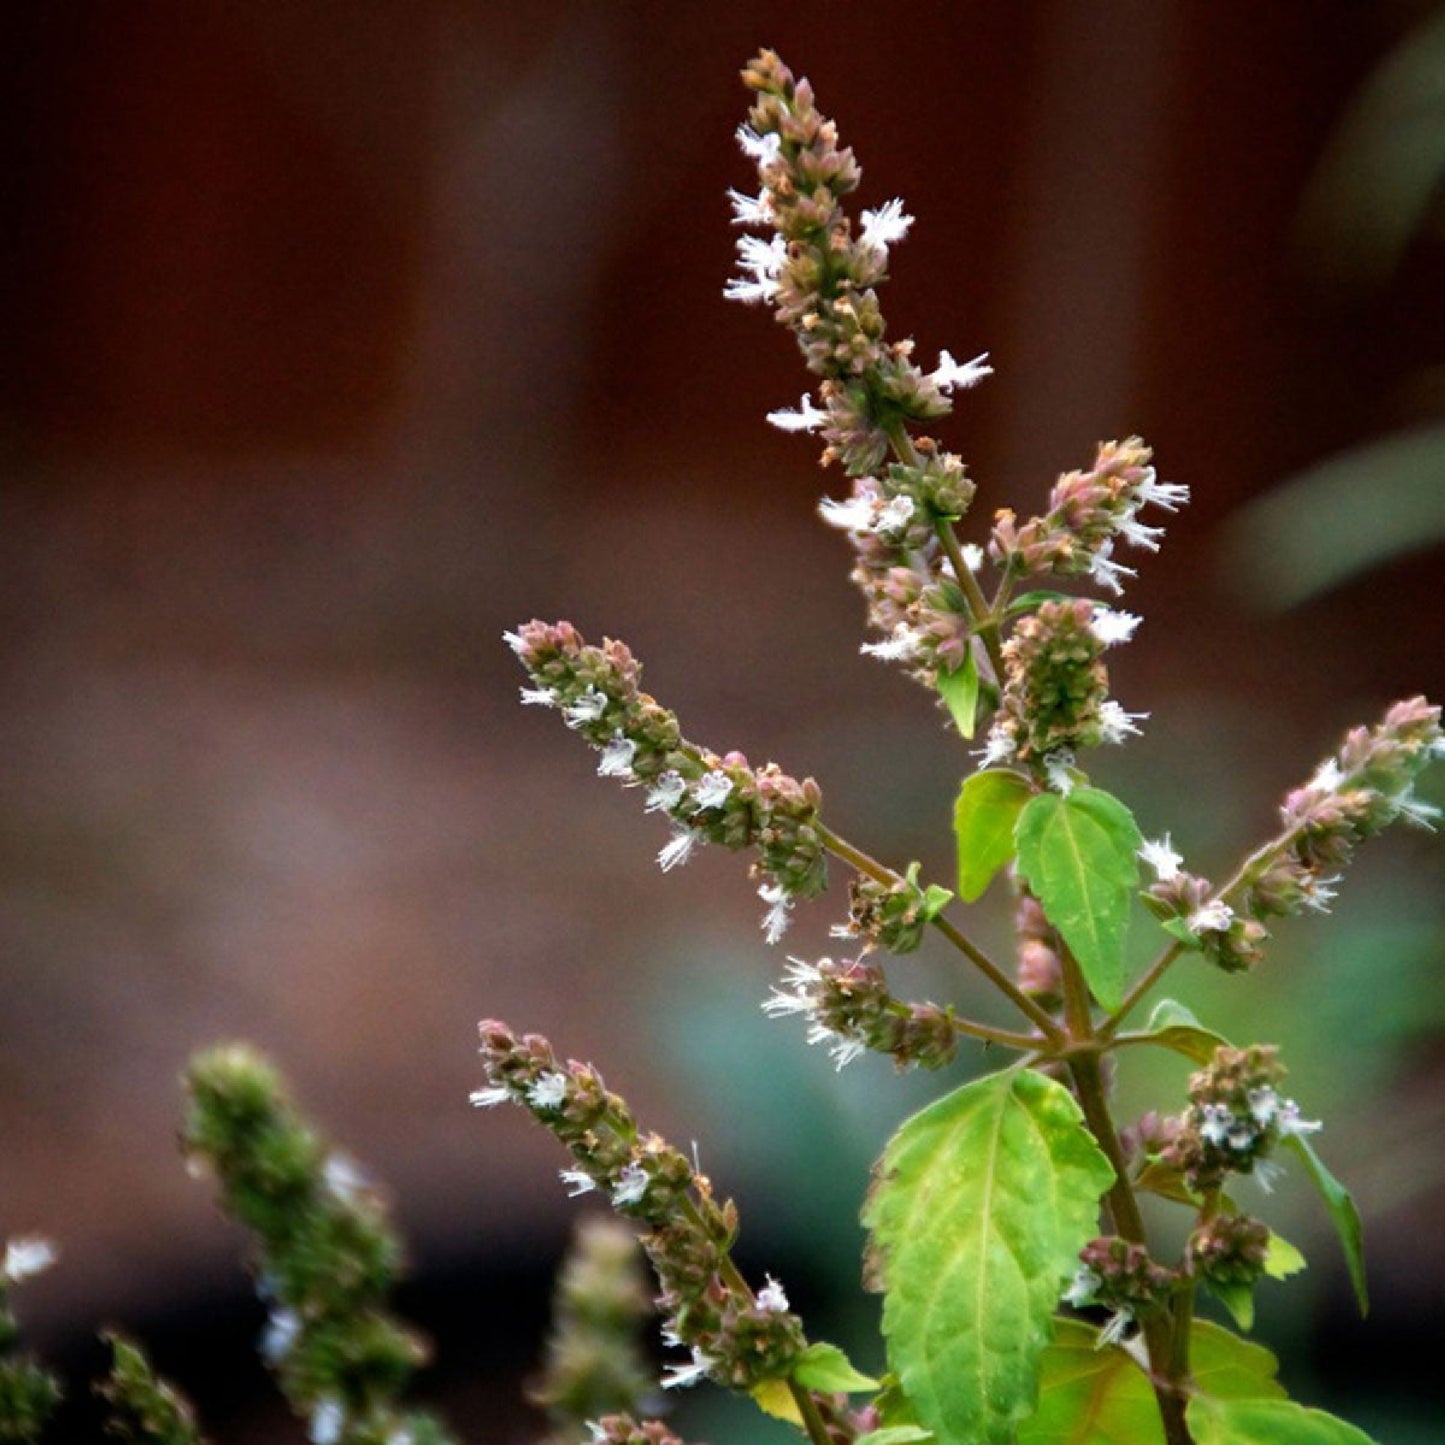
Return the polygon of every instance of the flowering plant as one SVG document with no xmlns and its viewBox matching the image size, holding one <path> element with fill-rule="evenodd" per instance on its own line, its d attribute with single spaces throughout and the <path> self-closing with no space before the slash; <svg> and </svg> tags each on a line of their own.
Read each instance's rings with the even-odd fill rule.
<svg viewBox="0 0 1445 1445">
<path fill-rule="evenodd" d="M 912 340 L 888 341 L 878 296 L 894 246 L 913 224 L 897 199 L 852 221 L 844 206 L 861 173 L 807 84 L 765 50 L 743 72 L 756 101 L 737 138 L 758 169 L 758 193 L 733 193 L 734 220 L 746 229 L 729 298 L 769 306 L 797 340 L 817 390 L 768 418 L 783 430 L 818 433 L 852 489 L 819 510 L 848 540 L 874 638 L 863 646 L 931 690 L 963 739 L 983 738 L 954 809 L 958 872 L 948 889 L 882 863 L 824 823 L 819 785 L 688 741 L 673 714 L 641 689 L 639 664 L 621 642 L 588 643 L 570 623 L 528 622 L 507 638 L 530 677 L 523 701 L 553 709 L 600 754 L 599 772 L 636 787 L 672 827 L 658 863 L 670 870 L 704 842 L 753 852 L 768 941 L 781 938 L 795 905 L 824 891 L 830 856 L 851 871 L 846 957 L 791 961 L 764 1011 L 801 1019 L 841 1066 L 872 1049 L 906 1068 L 944 1065 L 968 1039 L 1013 1052 L 1013 1062 L 952 1091 L 904 1123 L 886 1147 L 862 1216 L 870 1233 L 869 1282 L 882 1292 L 888 1374 L 865 1377 L 834 1346 L 809 1342 L 776 1281 L 754 1291 L 730 1260 L 735 1214 L 684 1155 L 639 1127 L 590 1066 L 561 1062 L 544 1039 L 483 1022 L 484 1105 L 518 1102 L 572 1151 L 571 1191 L 598 1191 L 643 1228 L 669 1341 L 688 1352 L 663 1383 L 727 1385 L 798 1424 L 814 1443 L 1139 1442 L 1360 1441 L 1358 1429 L 1286 1399 L 1267 1350 L 1194 1316 L 1203 1288 L 1247 1331 L 1255 1282 L 1301 1268 L 1299 1252 L 1231 1197 L 1235 1176 L 1267 1179 L 1281 1150 L 1298 1158 L 1336 1224 L 1362 1310 L 1366 1299 L 1359 1216 L 1311 1143 L 1318 1129 L 1281 1090 L 1284 1068 L 1271 1045 L 1235 1046 L 1169 998 L 1137 1016 L 1171 968 L 1189 954 L 1230 973 L 1259 963 L 1274 919 L 1326 908 L 1356 846 L 1397 819 L 1428 824 L 1433 811 L 1411 791 L 1418 772 L 1443 750 L 1439 709 L 1418 698 L 1394 704 L 1376 726 L 1356 729 L 1280 806 L 1280 829 L 1219 885 L 1186 869 L 1169 838 L 1144 839 L 1127 804 L 1091 782 L 1081 759 L 1092 748 L 1125 742 L 1144 718 L 1110 698 L 1105 653 L 1131 636 L 1139 618 L 1063 586 L 1071 582 L 1118 597 L 1131 575 L 1123 549 L 1158 550 L 1163 529 L 1152 518 L 1186 503 L 1187 488 L 1160 480 L 1139 438 L 1103 443 L 1088 468 L 1060 476 L 1038 516 L 997 509 L 985 537 L 961 540 L 975 490 L 963 462 L 922 430 L 950 412 L 953 394 L 988 377 L 987 356 L 920 367 Z M 1017 1024 L 1004 1028 L 896 994 L 885 961 L 915 950 L 931 928 L 1014 1007 Z M 1183 1109 L 1122 1126 L 1114 1116 L 1109 1075 L 1139 1046 L 1176 1051 L 1196 1063 Z M 1015 965 L 1008 969 L 969 934 L 964 909 L 1005 875 L 1014 895 Z M 1139 1198 L 1147 1193 L 1186 1211 L 1185 1245 L 1170 1257 L 1149 1236 Z M 1156 959 L 1131 977 L 1124 940 L 1136 898 L 1154 918 Z M 597 1440 L 642 1440 L 642 1427 L 615 1417 L 595 1426 Z"/>
<path fill-rule="evenodd" d="M 648 1411 L 654 1378 L 634 1336 L 655 1303 L 666 1344 L 683 1352 L 661 1378 L 664 1389 L 708 1382 L 744 1393 L 818 1445 L 1187 1445 L 1347 1445 L 1367 1438 L 1345 1422 L 1287 1399 L 1268 1350 L 1195 1316 L 1204 1289 L 1248 1332 L 1256 1282 L 1300 1269 L 1300 1253 L 1232 1196 L 1237 1176 L 1266 1179 L 1286 1151 L 1304 1167 L 1338 1232 L 1361 1309 L 1367 1304 L 1360 1221 L 1349 1195 L 1321 1161 L 1272 1045 L 1235 1045 L 1170 998 L 1145 1001 L 1186 956 L 1235 974 L 1261 961 L 1273 919 L 1326 909 L 1356 846 L 1397 820 L 1428 824 L 1434 811 L 1412 793 L 1420 769 L 1444 752 L 1439 709 L 1413 697 L 1352 732 L 1279 807 L 1279 829 L 1219 884 L 1187 870 L 1167 835 L 1146 840 L 1126 803 L 1092 782 L 1081 759 L 1093 748 L 1124 743 L 1144 720 L 1108 696 L 1107 651 L 1130 638 L 1139 618 L 1066 585 L 1120 595 L 1133 572 L 1120 553 L 1159 548 L 1158 516 L 1187 502 L 1187 488 L 1160 480 L 1139 438 L 1102 444 L 1087 469 L 1062 474 L 1038 516 L 1000 508 L 976 541 L 962 540 L 975 489 L 962 461 L 923 431 L 991 371 L 986 356 L 919 367 L 911 341 L 888 341 L 876 291 L 912 222 L 897 199 L 852 221 L 844 206 L 861 173 L 803 82 L 765 50 L 743 72 L 756 101 L 737 137 L 759 171 L 759 192 L 732 196 L 744 237 L 728 297 L 769 307 L 795 337 L 818 387 L 768 419 L 786 431 L 816 432 L 852 487 L 819 510 L 848 539 L 873 638 L 863 647 L 927 688 L 963 740 L 980 740 L 953 809 L 958 871 L 945 887 L 881 862 L 826 824 L 818 784 L 687 740 L 674 714 L 641 689 L 641 667 L 622 642 L 588 643 L 570 623 L 527 622 L 506 638 L 529 676 L 522 700 L 553 711 L 599 753 L 598 772 L 636 788 L 671 827 L 657 860 L 668 871 L 705 843 L 751 853 L 769 944 L 783 937 L 795 907 L 826 890 L 830 858 L 849 871 L 848 917 L 834 929 L 848 956 L 790 960 L 763 1010 L 800 1020 L 840 1067 L 873 1050 L 902 1068 L 939 1069 L 970 1041 L 1011 1057 L 906 1119 L 885 1148 L 862 1216 L 870 1236 L 865 1282 L 882 1293 L 887 1372 L 873 1379 L 834 1345 L 809 1338 L 780 1281 L 750 1284 L 732 1257 L 738 1214 L 691 1158 L 643 1126 L 592 1065 L 562 1059 L 546 1039 L 485 1019 L 478 1106 L 518 1103 L 567 1148 L 569 1193 L 601 1195 L 630 1228 L 585 1230 L 560 1281 L 554 1336 L 534 1396 L 554 1422 L 549 1444 L 681 1445 Z M 269 1311 L 261 1352 L 317 1445 L 446 1445 L 440 1422 L 399 1402 L 425 1346 L 385 1305 L 400 1249 L 367 1177 L 295 1113 L 274 1070 L 243 1046 L 201 1053 L 190 1067 L 186 1150 L 257 1239 L 258 1282 Z M 44 1241 L 20 1237 L 0 1252 L 0 1441 L 37 1441 L 59 1397 L 56 1380 L 19 1350 L 10 1290 L 53 1260 Z M 188 1406 L 118 1337 L 106 1394 L 120 1438 L 183 1445 L 201 1439 Z M 1010 1027 L 895 993 L 892 960 L 916 951 L 931 929 L 1014 1010 Z M 1174 1110 L 1118 1121 L 1112 1079 L 1141 1048 L 1174 1051 L 1198 1066 Z M 1007 965 L 970 932 L 967 905 L 1006 885 L 1013 896 L 1012 960 Z M 1152 918 L 1157 955 L 1132 975 L 1124 942 L 1136 900 Z M 1166 1251 L 1145 1223 L 1145 1194 L 1183 1211 L 1182 1248 Z M 635 1269 L 635 1231 L 660 1286 L 652 1302 Z"/>
</svg>

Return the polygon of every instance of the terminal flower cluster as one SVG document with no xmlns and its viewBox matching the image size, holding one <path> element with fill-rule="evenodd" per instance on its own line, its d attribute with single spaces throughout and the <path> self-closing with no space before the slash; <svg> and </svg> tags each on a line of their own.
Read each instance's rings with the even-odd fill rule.
<svg viewBox="0 0 1445 1445">
<path fill-rule="evenodd" d="M 561 1175 L 574 1194 L 596 1191 L 608 1198 L 615 1211 L 646 1226 L 641 1241 L 661 1285 L 658 1304 L 664 1316 L 667 1342 L 691 1350 L 691 1363 L 674 1367 L 664 1384 L 673 1388 L 706 1379 L 734 1388 L 749 1388 L 764 1380 L 781 1377 L 805 1346 L 801 1323 L 789 1309 L 785 1291 L 773 1281 L 754 1294 L 732 1263 L 729 1250 L 738 1228 L 733 1202 L 716 1203 L 709 1180 L 684 1155 L 655 1134 L 642 1134 L 622 1098 L 608 1091 L 599 1073 L 588 1064 L 559 1061 L 546 1039 L 534 1034 L 519 1036 L 499 1020 L 481 1022 L 481 1051 L 489 1083 L 471 1097 L 482 1108 L 510 1101 L 523 1106 L 570 1151 L 575 1166 Z"/>
<path fill-rule="evenodd" d="M 1244 1049 L 1220 1046 L 1207 1067 L 1191 1076 L 1189 1086 L 1190 1105 L 1164 1157 L 1182 1171 L 1190 1188 L 1200 1194 L 1219 1188 L 1230 1173 L 1255 1173 L 1283 1136 L 1316 1132 L 1320 1124 L 1302 1119 L 1297 1105 L 1277 1092 L 1285 1071 L 1273 1046 L 1253 1045 Z"/>
<path fill-rule="evenodd" d="M 763 925 L 771 942 L 785 930 L 793 901 L 822 893 L 827 881 L 825 851 L 817 825 L 822 793 L 811 778 L 798 781 L 771 763 L 755 769 L 740 752 L 717 755 L 683 739 L 676 716 L 640 689 L 641 667 L 624 644 L 607 638 L 601 647 L 588 644 L 570 623 L 531 621 L 505 637 L 531 677 L 533 686 L 523 690 L 524 701 L 557 709 L 567 723 L 600 752 L 598 772 L 647 789 L 646 810 L 663 812 L 673 823 L 673 836 L 657 856 L 664 871 L 683 863 L 700 841 L 758 852 L 754 873 L 761 878 L 760 895 L 768 906 Z"/>
</svg>

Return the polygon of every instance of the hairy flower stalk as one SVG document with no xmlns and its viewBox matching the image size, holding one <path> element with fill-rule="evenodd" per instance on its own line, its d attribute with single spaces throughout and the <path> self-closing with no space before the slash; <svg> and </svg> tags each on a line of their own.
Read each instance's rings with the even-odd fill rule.
<svg viewBox="0 0 1445 1445">
<path fill-rule="evenodd" d="M 643 1134 L 622 1098 L 609 1091 L 591 1065 L 557 1059 L 548 1041 L 536 1034 L 518 1036 L 498 1020 L 484 1020 L 480 1026 L 482 1058 L 490 1084 L 472 1095 L 474 1103 L 486 1107 L 509 1101 L 522 1105 L 570 1151 L 575 1165 L 561 1175 L 573 1193 L 600 1192 L 618 1213 L 643 1225 L 642 1245 L 658 1277 L 666 1340 L 691 1351 L 690 1362 L 672 1368 L 663 1385 L 677 1388 L 705 1378 L 734 1389 L 750 1389 L 764 1380 L 783 1379 L 806 1344 L 800 1320 L 790 1312 L 783 1289 L 774 1283 L 754 1293 L 731 1260 L 730 1249 L 737 1232 L 737 1216 L 732 1201 L 716 1202 L 710 1182 L 684 1155 L 655 1134 Z"/>
<path fill-rule="evenodd" d="M 608 639 L 599 647 L 588 645 L 571 624 L 531 621 L 506 638 L 533 680 L 523 699 L 559 710 L 566 722 L 601 753 L 598 772 L 647 789 L 647 810 L 661 812 L 673 822 L 673 837 L 658 855 L 664 871 L 685 861 L 698 842 L 712 842 L 735 850 L 753 848 L 758 855 L 754 868 L 767 909 L 763 926 L 771 942 L 785 931 L 793 901 L 821 894 L 827 883 L 825 848 L 816 823 L 822 795 L 813 779 L 795 780 L 771 763 L 755 769 L 741 753 L 715 754 L 683 739 L 676 717 L 640 689 L 641 666 L 622 643 Z"/>
<path fill-rule="evenodd" d="M 259 1348 L 294 1410 L 308 1420 L 312 1445 L 445 1445 L 452 1438 L 432 1416 L 402 1409 L 398 1397 L 429 1351 L 423 1338 L 389 1313 L 384 1303 L 402 1256 L 379 1197 L 354 1163 L 330 1147 L 296 1112 L 277 1073 L 254 1050 L 228 1045 L 195 1057 L 186 1076 L 192 1102 L 184 1133 L 184 1144 L 196 1168 L 215 1174 L 226 1210 L 252 1231 L 256 1239 L 258 1290 L 270 1305 L 270 1318 Z"/>
</svg>

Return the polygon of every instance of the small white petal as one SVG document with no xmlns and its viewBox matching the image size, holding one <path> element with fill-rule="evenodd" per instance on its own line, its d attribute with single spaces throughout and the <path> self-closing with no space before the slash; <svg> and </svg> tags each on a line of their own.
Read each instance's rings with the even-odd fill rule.
<svg viewBox="0 0 1445 1445">
<path fill-rule="evenodd" d="M 671 839 L 657 855 L 658 864 L 664 872 L 685 863 L 690 856 L 697 842 L 696 835 L 688 831 L 681 830 L 674 832 Z"/>
<path fill-rule="evenodd" d="M 317 1405 L 310 1418 L 309 1434 L 315 1445 L 337 1445 L 341 1439 L 345 1421 L 345 1412 L 340 1402 L 328 1398 Z"/>
<path fill-rule="evenodd" d="M 578 1169 L 564 1169 L 559 1172 L 559 1177 L 568 1187 L 568 1197 L 576 1197 L 595 1190 L 597 1186 L 595 1180 L 585 1171 Z"/>
<path fill-rule="evenodd" d="M 3 1258 L 0 1262 L 0 1275 L 14 1283 L 39 1274 L 50 1267 L 58 1257 L 58 1252 L 51 1242 L 39 1236 L 25 1236 L 11 1239 L 7 1242 Z"/>
<path fill-rule="evenodd" d="M 648 812 L 673 809 L 680 802 L 686 792 L 686 781 L 678 771 L 670 769 L 658 775 L 648 793 L 645 809 Z"/>
<path fill-rule="evenodd" d="M 1101 741 L 1107 744 L 1119 744 L 1128 736 L 1141 734 L 1137 722 L 1148 718 L 1148 712 L 1127 713 L 1117 701 L 1110 699 L 1100 704 Z"/>
<path fill-rule="evenodd" d="M 637 749 L 637 743 L 618 734 L 606 746 L 601 753 L 597 771 L 601 776 L 632 777 L 632 765 Z"/>
<path fill-rule="evenodd" d="M 771 225 L 773 221 L 773 209 L 771 192 L 764 188 L 756 198 L 734 189 L 729 189 L 728 195 L 733 211 L 733 223 L 746 226 L 759 225 Z"/>
<path fill-rule="evenodd" d="M 988 352 L 983 353 L 966 363 L 959 364 L 946 349 L 940 352 L 938 367 L 927 378 L 940 390 L 947 391 L 970 388 L 993 373 L 993 368 L 987 364 Z"/>
<path fill-rule="evenodd" d="M 1107 647 L 1130 641 L 1142 619 L 1138 615 L 1099 606 L 1095 610 L 1090 622 L 1090 630 L 1103 645 Z"/>
<path fill-rule="evenodd" d="M 1161 483 L 1156 480 L 1153 468 L 1149 468 L 1147 477 L 1135 493 L 1137 506 L 1154 505 L 1171 512 L 1177 511 L 1179 507 L 1190 500 L 1190 491 L 1188 485 L 1169 483 Z"/>
<path fill-rule="evenodd" d="M 1309 789 L 1330 793 L 1337 792 L 1344 780 L 1344 774 L 1336 759 L 1330 758 L 1320 764 L 1306 785 Z"/>
<path fill-rule="evenodd" d="M 1212 900 L 1190 915 L 1187 920 L 1188 926 L 1193 933 L 1212 932 L 1227 932 L 1234 918 L 1233 909 L 1221 900 Z"/>
<path fill-rule="evenodd" d="M 874 524 L 874 530 L 881 535 L 902 533 L 912 520 L 915 510 L 915 504 L 912 498 L 905 495 L 901 495 L 893 498 L 883 505 Z"/>
<path fill-rule="evenodd" d="M 1146 840 L 1137 853 L 1140 860 L 1152 868 L 1159 882 L 1170 882 L 1179 876 L 1183 856 L 1171 849 L 1170 836 L 1167 832 L 1161 840 Z"/>
<path fill-rule="evenodd" d="M 805 393 L 801 396 L 798 409 L 780 409 L 767 413 L 766 420 L 772 425 L 786 432 L 813 432 L 828 419 L 828 413 L 815 405 L 810 394 Z"/>
<path fill-rule="evenodd" d="M 841 502 L 827 497 L 819 503 L 818 512 L 824 522 L 841 530 L 860 533 L 872 530 L 874 523 L 874 503 L 869 497 L 855 495 Z"/>
<path fill-rule="evenodd" d="M 745 124 L 739 126 L 735 132 L 735 137 L 746 156 L 756 162 L 765 163 L 774 159 L 778 154 L 781 144 L 781 137 L 776 131 L 761 135 Z"/>
<path fill-rule="evenodd" d="M 714 770 L 707 773 L 692 786 L 691 795 L 693 801 L 699 810 L 721 806 L 732 792 L 734 787 L 732 779 L 720 771 Z"/>
<path fill-rule="evenodd" d="M 522 687 L 520 691 L 520 697 L 523 704 L 553 707 L 557 706 L 558 700 L 554 691 L 549 688 L 532 688 Z"/>
<path fill-rule="evenodd" d="M 559 1070 L 544 1072 L 525 1089 L 526 1101 L 535 1109 L 556 1109 L 566 1102 L 569 1090 L 569 1077 Z"/>
<path fill-rule="evenodd" d="M 862 644 L 859 652 L 884 660 L 907 660 L 915 656 L 921 647 L 918 637 L 906 623 L 897 623 L 888 638 L 879 642 Z"/>
<path fill-rule="evenodd" d="M 624 1166 L 612 1191 L 611 1198 L 614 1205 L 620 1206 L 638 1203 L 644 1196 L 649 1180 L 645 1169 L 635 1161 Z"/>
<path fill-rule="evenodd" d="M 782 1285 L 769 1274 L 766 1286 L 756 1294 L 756 1302 L 759 1308 L 769 1312 L 786 1313 L 789 1308 L 789 1301 Z"/>
<path fill-rule="evenodd" d="M 471 1092 L 469 1099 L 472 1104 L 477 1107 L 489 1108 L 511 1101 L 512 1095 L 508 1088 L 504 1086 L 492 1086 Z"/>
<path fill-rule="evenodd" d="M 895 198 L 876 210 L 863 210 L 861 218 L 862 224 L 860 238 L 865 246 L 885 249 L 895 242 L 904 238 L 913 223 L 913 217 L 904 212 L 902 199 Z"/>
</svg>

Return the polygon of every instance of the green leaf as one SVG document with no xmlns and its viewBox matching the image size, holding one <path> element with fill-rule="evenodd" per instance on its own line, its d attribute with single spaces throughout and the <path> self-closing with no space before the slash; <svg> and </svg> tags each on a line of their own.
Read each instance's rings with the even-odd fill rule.
<svg viewBox="0 0 1445 1445">
<path fill-rule="evenodd" d="M 1144 1030 L 1139 1035 L 1128 1035 L 1129 1042 L 1151 1043 L 1172 1049 L 1201 1064 L 1207 1064 L 1217 1048 L 1228 1043 L 1223 1036 L 1203 1026 L 1188 1007 L 1175 1000 L 1166 998 L 1159 1001 L 1152 1010 Z"/>
<path fill-rule="evenodd" d="M 931 1432 L 919 1426 L 907 1425 L 885 1427 L 871 1432 L 857 1439 L 854 1445 L 915 1445 L 915 1442 L 928 1442 L 934 1439 Z"/>
<path fill-rule="evenodd" d="M 1016 1445 L 1163 1445 L 1164 1439 L 1156 1398 L 1146 1373 L 1129 1352 L 1114 1346 L 1099 1348 L 1099 1331 L 1093 1326 L 1070 1319 L 1058 1319 L 1054 1343 L 1046 1350 L 1042 1361 L 1038 1412 L 1019 1427 Z M 1268 1351 L 1205 1321 L 1195 1321 L 1191 1329 L 1191 1374 L 1198 1389 L 1208 1389 L 1221 1398 L 1283 1396 L 1274 1376 L 1278 1364 Z"/>
<path fill-rule="evenodd" d="M 1188 1187 L 1182 1169 L 1161 1159 L 1149 1160 L 1134 1181 L 1134 1187 L 1182 1204 L 1193 1206 L 1200 1204 L 1200 1197 Z"/>
<path fill-rule="evenodd" d="M 1203 1394 L 1193 1397 L 1187 1408 L 1187 1423 L 1197 1445 L 1310 1445 L 1372 1445 L 1371 1438 L 1355 1427 L 1323 1411 L 1307 1408 L 1291 1400 L 1221 1399 Z"/>
<path fill-rule="evenodd" d="M 1253 1327 L 1255 1315 L 1253 1285 L 1244 1283 L 1209 1281 L 1208 1289 L 1224 1306 L 1241 1330 L 1248 1332 Z"/>
<path fill-rule="evenodd" d="M 1286 1393 L 1277 1380 L 1278 1360 L 1268 1349 L 1207 1321 L 1197 1320 L 1192 1324 L 1190 1342 L 1190 1368 L 1196 1388 L 1218 1399 L 1283 1399 Z"/>
<path fill-rule="evenodd" d="M 1202 949 L 1202 941 L 1194 930 L 1190 928 L 1186 918 L 1173 917 L 1161 922 L 1161 929 L 1189 949 L 1196 951 Z"/>
<path fill-rule="evenodd" d="M 1282 1142 L 1300 1157 L 1312 1182 L 1324 1201 L 1344 1250 L 1348 1269 L 1362 1317 L 1368 1313 L 1369 1303 L 1363 1249 L 1363 1230 L 1359 1213 L 1349 1192 L 1328 1170 L 1306 1137 L 1296 1133 L 1285 1135 Z"/>
<path fill-rule="evenodd" d="M 959 895 L 966 902 L 976 901 L 984 892 L 995 875 L 1015 854 L 1015 824 L 1030 796 L 1030 785 L 1022 775 L 1008 770 L 992 769 L 974 773 L 962 783 L 954 808 L 954 829 L 957 842 Z"/>
<path fill-rule="evenodd" d="M 1081 785 L 1065 796 L 1046 792 L 1033 797 L 1019 815 L 1016 831 L 1019 869 L 1076 958 L 1094 996 L 1108 1010 L 1116 1009 L 1123 1000 L 1125 977 L 1124 944 L 1133 894 L 1139 885 L 1137 851 L 1143 840 L 1128 808 L 1104 790 Z"/>
<path fill-rule="evenodd" d="M 754 1402 L 765 1414 L 803 1428 L 804 1422 L 787 1379 L 780 1377 L 769 1377 L 752 1386 L 749 1393 Z"/>
<path fill-rule="evenodd" d="M 953 891 L 937 885 L 929 885 L 924 891 L 920 914 L 925 921 L 931 921 L 939 915 L 955 895 Z"/>
<path fill-rule="evenodd" d="M 1307 1268 L 1307 1261 L 1299 1248 L 1271 1231 L 1264 1263 L 1264 1273 L 1274 1280 L 1283 1280 Z"/>
<path fill-rule="evenodd" d="M 792 1379 L 804 1388 L 830 1393 L 852 1393 L 880 1389 L 880 1382 L 858 1371 L 851 1363 L 842 1349 L 830 1343 L 819 1342 L 810 1345 L 798 1356 L 791 1371 Z"/>
<path fill-rule="evenodd" d="M 1064 1282 L 1076 1269 L 1078 1251 L 1097 1230 L 1098 1200 L 1113 1180 L 1113 1170 L 1083 1125 L 1081 1111 L 1066 1088 L 1034 1071 L 1011 1070 L 970 1082 L 904 1122 L 887 1147 L 863 1216 L 884 1275 L 884 1326 L 891 1366 L 921 1422 L 943 1441 L 1003 1445 L 1011 1440 L 1014 1424 L 1034 1408 L 1038 1360 L 1049 1343 L 1050 1318 Z"/>
<path fill-rule="evenodd" d="M 963 738 L 973 739 L 975 732 L 980 679 L 976 660 L 970 646 L 960 667 L 950 672 L 938 671 L 935 684 Z"/>
</svg>

